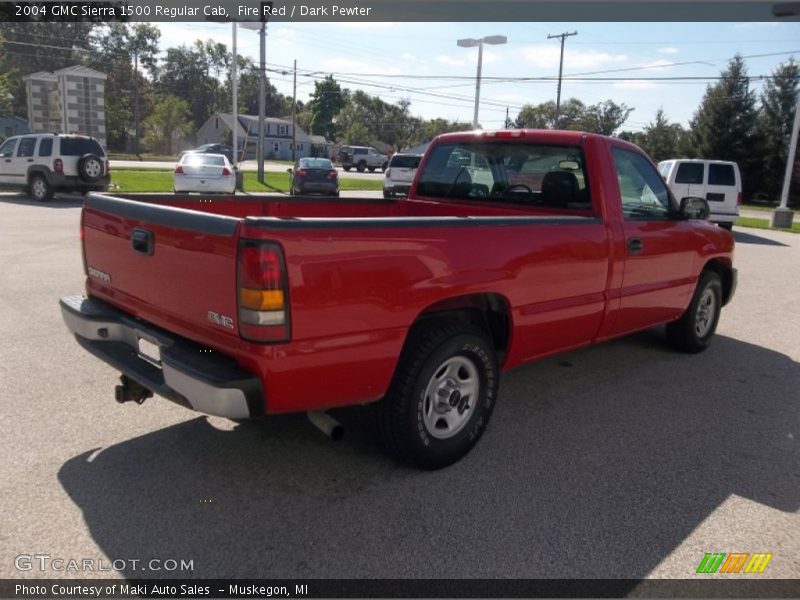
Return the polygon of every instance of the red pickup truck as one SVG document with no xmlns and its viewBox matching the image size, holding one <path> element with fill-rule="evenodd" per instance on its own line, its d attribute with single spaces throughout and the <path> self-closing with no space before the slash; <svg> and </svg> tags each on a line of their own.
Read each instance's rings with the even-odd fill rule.
<svg viewBox="0 0 800 600">
<path fill-rule="evenodd" d="M 423 158 L 407 199 L 389 200 L 179 196 L 117 197 L 89 194 L 82 213 L 81 230 L 87 295 L 61 298 L 63 319 L 82 347 L 123 373 L 117 400 L 142 400 L 154 392 L 200 412 L 238 419 L 291 411 L 314 411 L 375 401 L 385 444 L 403 460 L 427 468 L 441 468 L 459 459 L 473 447 L 485 429 L 497 398 L 500 372 L 563 351 L 666 323 L 669 340 L 684 351 L 699 352 L 710 344 L 722 308 L 736 291 L 732 234 L 707 222 L 708 206 L 704 199 L 686 198 L 678 205 L 649 158 L 637 147 L 618 139 L 577 132 L 515 130 L 448 134 L 436 138 Z"/>
</svg>

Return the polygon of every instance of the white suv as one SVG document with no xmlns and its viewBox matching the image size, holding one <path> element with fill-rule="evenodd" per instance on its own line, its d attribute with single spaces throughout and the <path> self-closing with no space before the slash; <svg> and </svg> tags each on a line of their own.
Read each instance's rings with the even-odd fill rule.
<svg viewBox="0 0 800 600">
<path fill-rule="evenodd" d="M 739 215 L 739 206 L 742 202 L 742 185 L 740 173 L 737 163 L 728 161 L 696 159 L 671 159 L 663 161 L 658 164 L 659 171 L 679 202 L 682 198 L 692 196 L 704 198 L 709 203 L 710 211 L 709 220 L 730 231 Z"/>
<path fill-rule="evenodd" d="M 108 158 L 105 151 L 95 138 L 86 136 L 61 134 L 31 134 L 11 137 L 0 145 L 0 187 L 16 187 L 26 190 L 36 201 L 46 201 L 51 199 L 56 191 L 78 192 L 85 193 L 89 191 L 107 191 L 110 183 Z"/>
<path fill-rule="evenodd" d="M 422 155 L 412 154 L 394 154 L 389 162 L 389 166 L 385 172 L 383 187 L 383 194 L 384 198 L 389 198 L 399 194 L 408 194 L 416 172 L 421 160 Z"/>
</svg>

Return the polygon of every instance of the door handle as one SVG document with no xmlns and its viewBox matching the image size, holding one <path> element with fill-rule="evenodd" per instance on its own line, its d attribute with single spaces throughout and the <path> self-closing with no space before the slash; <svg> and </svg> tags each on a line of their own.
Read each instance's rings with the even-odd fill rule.
<svg viewBox="0 0 800 600">
<path fill-rule="evenodd" d="M 34 162 L 34 159 L 33 158 L 29 158 L 28 157 L 27 162 Z"/>
<path fill-rule="evenodd" d="M 642 252 L 644 248 L 643 241 L 639 238 L 633 237 L 627 239 L 627 247 L 628 253 L 633 254 L 638 254 Z"/>
<path fill-rule="evenodd" d="M 153 233 L 147 230 L 137 228 L 133 230 L 131 238 L 132 246 L 134 251 L 147 255 L 152 255 L 154 250 L 154 238 Z"/>
</svg>

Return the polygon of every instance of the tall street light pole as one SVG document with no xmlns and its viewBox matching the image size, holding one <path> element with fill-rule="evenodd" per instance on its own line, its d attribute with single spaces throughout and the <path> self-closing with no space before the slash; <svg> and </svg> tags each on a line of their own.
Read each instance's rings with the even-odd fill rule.
<svg viewBox="0 0 800 600">
<path fill-rule="evenodd" d="M 557 91 L 557 96 L 555 120 L 555 127 L 557 130 L 559 126 L 560 110 L 560 103 L 562 80 L 563 61 L 564 53 L 564 44 L 566 37 L 577 35 L 577 31 L 568 32 L 552 35 L 548 35 L 548 39 L 560 38 L 561 42 L 560 58 Z"/>
<path fill-rule="evenodd" d="M 238 88 L 237 65 L 237 24 L 234 20 L 232 23 L 232 68 L 231 72 L 232 84 L 232 133 L 233 159 L 233 166 L 236 167 L 238 160 Z"/>
<path fill-rule="evenodd" d="M 459 47 L 478 47 L 478 60 L 476 82 L 476 87 L 474 113 L 473 122 L 472 124 L 475 129 L 479 128 L 479 119 L 478 121 L 482 64 L 483 44 L 497 45 L 507 43 L 507 36 L 495 35 L 493 36 L 487 36 L 480 39 L 468 38 L 461 39 L 456 42 Z"/>
<path fill-rule="evenodd" d="M 794 214 L 792 210 L 788 208 L 788 198 L 790 190 L 796 155 L 796 150 L 798 143 L 798 135 L 800 131 L 800 97 L 798 97 L 794 117 L 793 126 L 788 153 L 780 205 L 772 214 L 771 226 L 781 228 L 791 228 Z"/>
</svg>

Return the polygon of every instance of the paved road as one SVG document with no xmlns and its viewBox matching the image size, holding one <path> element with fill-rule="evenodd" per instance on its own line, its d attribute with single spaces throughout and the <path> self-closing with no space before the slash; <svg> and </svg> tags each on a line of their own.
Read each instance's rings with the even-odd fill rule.
<svg viewBox="0 0 800 600">
<path fill-rule="evenodd" d="M 133 168 L 156 169 L 173 170 L 176 162 L 152 161 L 120 160 L 111 160 L 111 169 L 118 168 Z M 379 169 L 375 172 L 366 171 L 361 173 L 354 169 L 347 171 L 337 166 L 340 176 L 359 178 L 376 179 L 383 179 L 383 174 Z M 281 162 L 265 161 L 265 171 L 272 172 L 285 172 L 291 165 Z M 257 172 L 257 161 L 253 160 L 240 162 L 240 168 L 245 171 Z"/>
<path fill-rule="evenodd" d="M 56 299 L 84 288 L 78 238 L 79 202 L 65 199 L 42 205 L 8 196 L 0 198 L 0 340 L 0 419 L 3 451 L 0 460 L 0 578 L 17 576 L 13 561 L 19 554 L 46 553 L 53 557 L 100 560 L 153 558 L 194 560 L 193 576 L 402 577 L 691 577 L 706 551 L 773 552 L 765 577 L 800 577 L 800 463 L 799 459 L 800 320 L 796 317 L 800 292 L 800 236 L 777 232 L 736 230 L 740 286 L 736 298 L 723 314 L 717 339 L 707 353 L 688 357 L 665 348 L 659 329 L 546 360 L 504 375 L 494 419 L 477 449 L 455 466 L 433 474 L 407 469 L 385 455 L 377 444 L 368 408 L 339 412 L 348 432 L 342 443 L 328 441 L 299 414 L 243 424 L 199 416 L 156 397 L 139 406 L 114 403 L 115 372 L 80 349 L 62 325 Z M 160 575 L 133 569 L 129 565 L 119 576 Z"/>
</svg>

